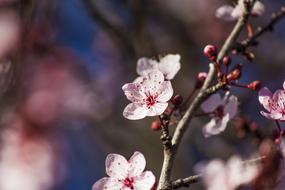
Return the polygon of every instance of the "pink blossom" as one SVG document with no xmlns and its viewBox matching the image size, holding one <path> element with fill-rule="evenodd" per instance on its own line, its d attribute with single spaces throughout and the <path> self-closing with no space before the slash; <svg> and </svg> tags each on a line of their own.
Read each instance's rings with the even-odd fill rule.
<svg viewBox="0 0 285 190">
<path fill-rule="evenodd" d="M 162 114 L 164 112 L 168 105 L 167 101 L 169 101 L 173 94 L 173 90 L 170 81 L 164 81 L 164 76 L 160 71 L 156 70 L 149 73 L 145 76 L 140 78 L 136 82 L 132 83 L 125 84 L 122 88 L 126 96 L 132 103 L 128 104 L 126 108 L 124 109 L 123 116 L 128 119 L 133 120 L 141 119 L 147 116 L 154 116 Z"/>
<path fill-rule="evenodd" d="M 151 171 L 147 171 L 143 172 L 146 165 L 146 161 L 142 153 L 136 151 L 128 161 L 122 156 L 117 154 L 109 154 L 107 157 L 105 162 L 106 166 L 106 172 L 109 177 L 105 177 L 96 182 L 93 186 L 92 190 L 144 190 L 150 190 L 154 186 L 155 182 L 155 177 Z"/>
<path fill-rule="evenodd" d="M 22 189 L 33 190 L 46 190 L 51 189 L 56 182 L 59 176 L 54 174 L 55 165 L 56 161 L 56 157 L 52 146 L 50 142 L 43 138 L 39 137 L 34 137 L 26 135 L 23 129 L 19 128 L 12 127 L 2 131 L 1 139 L 1 143 L 0 174 L 0 190 L 18 190 Z M 57 174 L 60 173 L 60 168 L 57 168 Z"/>
<path fill-rule="evenodd" d="M 211 121 L 204 126 L 203 131 L 205 137 L 209 137 L 209 136 L 218 134 L 225 130 L 226 126 L 230 119 L 231 119 L 235 116 L 237 112 L 238 102 L 237 97 L 231 94 L 230 98 L 228 93 L 225 96 L 223 100 L 219 94 L 212 94 L 201 106 L 202 110 L 207 113 L 213 115 Z"/>
<path fill-rule="evenodd" d="M 269 119 L 275 120 L 279 120 L 283 121 L 285 120 L 285 82 L 284 80 L 283 87 L 284 89 L 282 90 L 277 90 L 273 95 L 271 92 L 268 88 L 265 87 L 260 90 L 259 93 L 259 101 L 263 106 L 269 113 L 262 111 L 261 110 L 261 114 L 265 117 Z"/>
<path fill-rule="evenodd" d="M 142 76 L 144 76 L 148 74 L 150 72 L 156 70 L 158 70 L 162 72 L 166 80 L 170 80 L 174 78 L 174 77 L 180 69 L 181 67 L 180 59 L 180 55 L 176 54 L 169 54 L 162 58 L 161 58 L 159 62 L 158 62 L 155 60 L 149 59 L 144 57 L 139 59 L 137 63 L 137 73 Z"/>
<path fill-rule="evenodd" d="M 228 5 L 221 6 L 221 7 L 216 10 L 216 17 L 219 18 L 220 18 L 226 21 L 234 21 L 238 19 L 242 15 L 244 7 L 244 2 L 243 0 L 239 0 L 237 5 L 235 7 Z M 265 9 L 264 5 L 259 1 L 256 1 L 252 9 L 251 14 L 254 16 L 260 16 L 264 13 Z"/>
<path fill-rule="evenodd" d="M 242 161 L 240 157 L 234 156 L 226 163 L 220 160 L 214 160 L 210 162 L 201 168 L 200 166 L 200 172 L 202 172 L 202 178 L 206 186 L 206 190 L 234 190 L 238 187 L 243 184 L 247 184 L 249 183 L 257 176 L 259 169 L 257 165 L 250 164 L 246 164 Z"/>
</svg>

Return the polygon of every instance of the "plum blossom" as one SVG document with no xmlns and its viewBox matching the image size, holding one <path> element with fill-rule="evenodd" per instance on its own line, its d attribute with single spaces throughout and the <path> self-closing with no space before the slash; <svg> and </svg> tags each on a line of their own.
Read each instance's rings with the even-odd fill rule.
<svg viewBox="0 0 285 190">
<path fill-rule="evenodd" d="M 106 165 L 106 172 L 109 177 L 105 177 L 94 183 L 92 190 L 131 190 L 150 190 L 155 184 L 155 177 L 151 171 L 147 171 L 143 172 L 145 168 L 146 164 L 146 160 L 142 153 L 136 151 L 128 161 L 122 156 L 117 154 L 109 154 L 106 159 L 105 163 Z"/>
<path fill-rule="evenodd" d="M 216 17 L 219 18 L 220 18 L 226 21 L 233 21 L 237 20 L 241 15 L 242 17 L 244 6 L 244 0 L 239 0 L 236 6 L 235 7 L 228 5 L 224 5 L 222 6 L 216 10 Z M 263 14 L 265 10 L 265 8 L 263 4 L 259 1 L 256 1 L 252 8 L 251 13 L 254 16 L 259 16 Z"/>
<path fill-rule="evenodd" d="M 269 119 L 285 121 L 285 82 L 284 80 L 283 86 L 283 90 L 277 90 L 273 95 L 271 92 L 268 88 L 265 87 L 260 90 L 259 93 L 259 101 L 263 106 L 269 113 L 263 111 L 259 112 L 265 117 Z"/>
<path fill-rule="evenodd" d="M 162 72 L 166 80 L 170 80 L 174 78 L 174 77 L 180 69 L 181 67 L 180 59 L 180 55 L 176 54 L 169 54 L 160 59 L 159 63 L 155 60 L 147 58 L 144 57 L 139 59 L 137 63 L 137 73 L 141 76 L 145 76 L 150 72 L 156 70 L 158 70 Z"/>
<path fill-rule="evenodd" d="M 202 174 L 202 178 L 206 186 L 206 190 L 234 190 L 241 185 L 250 183 L 256 177 L 257 177 L 259 169 L 258 165 L 251 164 L 247 164 L 243 162 L 242 162 L 241 158 L 237 156 L 233 156 L 226 164 L 222 161 L 217 159 L 210 162 L 204 166 L 198 168 Z"/>
<path fill-rule="evenodd" d="M 50 143 L 45 139 L 37 137 L 32 137 L 25 135 L 23 129 L 14 128 L 12 127 L 2 131 L 1 139 L 2 145 L 1 143 L 0 174 L 0 190 L 17 190 L 21 189 L 34 190 L 47 190 L 52 188 L 56 182 L 58 177 L 53 173 L 56 161 L 56 158 L 53 151 Z M 56 169 L 59 171 L 59 168 Z"/>
<path fill-rule="evenodd" d="M 225 130 L 226 126 L 230 119 L 231 119 L 235 116 L 237 112 L 238 102 L 237 98 L 233 95 L 229 96 L 228 92 L 222 100 L 221 96 L 218 94 L 214 94 L 209 97 L 201 106 L 202 110 L 207 113 L 213 115 L 213 116 L 210 122 L 205 125 L 203 129 L 203 133 L 205 137 L 209 137 L 209 136 L 218 134 Z"/>
<path fill-rule="evenodd" d="M 141 119 L 147 116 L 154 116 L 162 114 L 164 112 L 168 105 L 167 101 L 169 101 L 173 94 L 173 90 L 170 81 L 164 81 L 164 77 L 161 71 L 156 70 L 149 73 L 145 76 L 141 78 L 135 82 L 125 84 L 122 88 L 128 100 L 133 102 L 127 105 L 123 112 L 123 116 L 128 119 L 132 120 L 136 120 Z"/>
</svg>

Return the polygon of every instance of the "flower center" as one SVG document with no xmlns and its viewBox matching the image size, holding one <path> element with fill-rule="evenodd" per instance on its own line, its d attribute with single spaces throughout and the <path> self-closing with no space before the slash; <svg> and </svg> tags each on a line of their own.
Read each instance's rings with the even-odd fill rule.
<svg viewBox="0 0 285 190">
<path fill-rule="evenodd" d="M 125 186 L 126 187 L 131 188 L 129 189 L 134 189 L 133 182 L 134 184 L 134 180 L 135 179 L 131 178 L 128 177 L 124 179 L 123 183 Z"/>
<path fill-rule="evenodd" d="M 221 105 L 220 107 L 219 105 L 215 111 L 215 116 L 220 119 L 222 119 L 224 116 L 224 106 Z"/>
<path fill-rule="evenodd" d="M 145 102 L 146 100 L 146 104 L 148 108 L 149 108 L 157 102 L 156 99 L 157 98 L 151 95 L 150 95 L 146 98 Z"/>
</svg>

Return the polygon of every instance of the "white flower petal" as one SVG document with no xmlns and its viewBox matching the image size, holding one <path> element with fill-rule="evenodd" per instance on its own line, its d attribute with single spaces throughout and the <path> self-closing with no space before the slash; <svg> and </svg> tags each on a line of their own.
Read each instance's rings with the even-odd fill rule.
<svg viewBox="0 0 285 190">
<path fill-rule="evenodd" d="M 219 106 L 223 104 L 223 101 L 220 95 L 220 94 L 217 93 L 212 95 L 201 104 L 201 107 L 203 111 L 209 113 L 207 112 L 212 112 Z"/>
<path fill-rule="evenodd" d="M 155 183 L 155 177 L 152 172 L 148 171 L 145 172 L 141 174 L 142 175 L 136 177 L 134 180 L 134 189 L 137 190 L 151 190 Z"/>
<path fill-rule="evenodd" d="M 260 1 L 256 1 L 252 9 L 251 13 L 256 16 L 261 16 L 265 11 L 265 6 Z"/>
<path fill-rule="evenodd" d="M 156 103 L 152 106 L 150 107 L 148 111 L 147 116 L 154 116 L 161 115 L 166 109 L 168 105 L 168 103 L 164 103 L 158 102 Z"/>
<path fill-rule="evenodd" d="M 142 91 L 141 88 L 142 88 L 140 84 L 136 83 L 128 83 L 124 85 L 123 85 L 122 89 L 124 92 L 128 100 L 132 101 L 133 102 L 139 102 L 144 101 L 142 100 L 146 97 L 145 95 Z"/>
<path fill-rule="evenodd" d="M 267 88 L 266 87 L 262 88 L 260 91 L 259 89 L 258 97 L 259 101 L 264 107 L 267 111 L 270 111 L 271 109 L 269 103 L 270 100 L 272 96 L 272 94 L 270 90 Z"/>
<path fill-rule="evenodd" d="M 205 137 L 208 137 L 212 135 L 216 135 L 224 131 L 226 127 L 229 120 L 230 120 L 229 115 L 230 114 L 226 114 L 222 119 L 223 120 L 216 121 L 215 118 L 211 119 L 211 121 L 205 125 L 203 129 L 203 133 Z"/>
<path fill-rule="evenodd" d="M 137 176 L 141 174 L 144 170 L 146 165 L 146 161 L 144 156 L 143 154 L 139 152 L 135 152 L 129 160 L 130 167 L 129 168 L 129 175 L 133 176 Z"/>
<path fill-rule="evenodd" d="M 265 117 L 268 119 L 275 120 L 280 120 L 278 119 L 282 118 L 282 114 L 280 113 L 267 113 L 263 111 L 259 112 Z"/>
<path fill-rule="evenodd" d="M 103 178 L 98 181 L 93 185 L 92 190 L 121 190 L 123 187 L 123 183 L 120 183 L 118 180 L 114 178 L 105 177 Z"/>
<path fill-rule="evenodd" d="M 157 70 L 158 68 L 158 63 L 154 60 L 143 57 L 144 58 L 140 58 L 137 63 L 137 73 L 142 76 L 144 76 L 148 74 L 150 72 L 154 70 Z"/>
<path fill-rule="evenodd" d="M 158 65 L 160 71 L 164 74 L 165 78 L 165 79 L 170 80 L 174 78 L 174 77 L 180 69 L 181 67 L 180 59 L 180 55 L 176 54 L 169 54 L 167 55 L 161 59 Z"/>
<path fill-rule="evenodd" d="M 229 119 L 231 119 L 236 115 L 238 108 L 238 100 L 236 96 L 232 95 L 232 97 L 231 95 L 227 101 L 226 105 L 224 107 L 224 111 L 226 115 L 228 112 L 229 116 Z"/>
<path fill-rule="evenodd" d="M 143 105 L 138 103 L 131 103 L 127 105 L 123 112 L 123 116 L 128 119 L 132 120 L 136 120 L 141 119 L 145 117 L 146 117 L 147 113 L 149 112 L 147 108 Z"/>
<path fill-rule="evenodd" d="M 147 76 L 145 76 L 145 80 L 142 83 L 142 87 L 143 85 L 144 92 L 149 93 L 153 95 L 156 95 L 153 93 L 156 93 L 159 87 L 164 80 L 164 76 L 163 76 L 162 72 L 161 72 L 157 70 L 155 71 L 153 71 L 147 74 Z"/>
<path fill-rule="evenodd" d="M 283 83 L 283 88 L 285 91 L 285 80 Z"/>
<path fill-rule="evenodd" d="M 244 7 L 243 3 L 238 3 L 238 4 L 234 9 L 232 12 L 231 17 L 235 19 L 233 20 L 237 20 L 240 16 L 241 17 L 243 13 Z"/>
<path fill-rule="evenodd" d="M 223 5 L 225 6 L 222 6 L 216 10 L 216 14 L 215 12 L 216 17 L 222 19 L 226 21 L 232 21 L 236 20 L 236 17 L 232 17 L 232 13 L 234 9 L 234 7 L 227 5 Z"/>
<path fill-rule="evenodd" d="M 108 176 L 113 177 L 117 179 L 125 179 L 128 175 L 129 164 L 127 160 L 122 156 L 118 154 L 109 154 L 106 159 L 105 162 L 106 169 L 106 173 Z"/>
<path fill-rule="evenodd" d="M 173 89 L 170 81 L 164 81 L 164 83 L 163 81 L 157 90 L 158 95 L 159 94 L 157 98 L 157 101 L 161 102 L 165 102 L 169 101 L 173 94 Z"/>
</svg>

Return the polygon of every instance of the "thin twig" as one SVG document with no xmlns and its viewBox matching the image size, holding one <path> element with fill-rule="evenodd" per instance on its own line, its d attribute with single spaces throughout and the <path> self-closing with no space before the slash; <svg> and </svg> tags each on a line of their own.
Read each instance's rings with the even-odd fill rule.
<svg viewBox="0 0 285 190">
<path fill-rule="evenodd" d="M 283 5 L 278 13 L 274 13 L 272 14 L 270 22 L 264 26 L 257 29 L 257 30 L 252 36 L 247 38 L 241 42 L 236 44 L 236 47 L 233 48 L 240 52 L 244 52 L 248 47 L 256 45 L 257 41 L 256 43 L 257 38 L 258 38 L 266 32 L 268 32 L 272 31 L 276 23 L 280 21 L 281 19 L 285 17 L 285 5 Z"/>
</svg>

